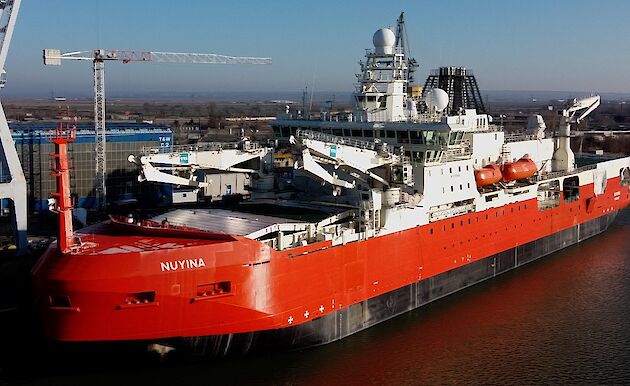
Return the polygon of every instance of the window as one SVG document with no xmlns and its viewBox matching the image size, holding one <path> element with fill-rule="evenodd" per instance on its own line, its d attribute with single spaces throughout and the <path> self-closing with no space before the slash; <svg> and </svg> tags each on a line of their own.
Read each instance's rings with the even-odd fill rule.
<svg viewBox="0 0 630 386">
<path fill-rule="evenodd" d="M 538 187 L 537 194 L 538 208 L 540 211 L 556 207 L 560 205 L 560 184 L 558 180 L 554 180 L 546 183 L 541 183 Z"/>
<path fill-rule="evenodd" d="M 570 177 L 564 179 L 563 184 L 563 193 L 564 201 L 568 203 L 574 202 L 579 199 L 579 176 L 574 176 Z"/>
<path fill-rule="evenodd" d="M 397 134 L 398 142 L 401 143 L 409 143 L 409 135 L 408 131 L 397 131 L 396 134 Z"/>
</svg>

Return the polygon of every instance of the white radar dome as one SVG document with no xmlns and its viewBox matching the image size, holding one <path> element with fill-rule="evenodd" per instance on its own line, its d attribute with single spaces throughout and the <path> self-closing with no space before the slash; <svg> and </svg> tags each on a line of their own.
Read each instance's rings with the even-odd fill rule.
<svg viewBox="0 0 630 386">
<path fill-rule="evenodd" d="M 430 110 L 434 109 L 439 112 L 443 111 L 448 105 L 449 101 L 449 97 L 447 93 L 443 90 L 439 88 L 433 88 L 427 92 L 426 99 L 426 103 Z"/>
<path fill-rule="evenodd" d="M 380 54 L 380 55 L 393 53 L 393 47 L 395 43 L 396 38 L 394 33 L 391 29 L 387 28 L 382 28 L 375 32 L 373 36 L 373 46 L 374 44 L 376 54 Z"/>
</svg>

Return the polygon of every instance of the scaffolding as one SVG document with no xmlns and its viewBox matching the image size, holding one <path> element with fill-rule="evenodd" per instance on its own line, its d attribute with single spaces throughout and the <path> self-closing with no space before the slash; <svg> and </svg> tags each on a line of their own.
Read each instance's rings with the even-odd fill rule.
<svg viewBox="0 0 630 386">
<path fill-rule="evenodd" d="M 486 113 L 486 111 L 479 89 L 476 79 L 472 71 L 462 67 L 441 67 L 436 70 L 432 70 L 425 83 L 423 90 L 423 97 L 426 97 L 426 93 L 433 88 L 439 88 L 445 91 L 449 97 L 449 102 L 447 110 L 448 115 L 457 115 L 461 109 L 476 109 L 477 113 Z"/>
</svg>

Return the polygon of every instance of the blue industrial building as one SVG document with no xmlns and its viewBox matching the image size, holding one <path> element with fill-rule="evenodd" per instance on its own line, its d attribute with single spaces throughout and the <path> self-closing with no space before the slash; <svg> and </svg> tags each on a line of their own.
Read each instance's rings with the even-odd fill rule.
<svg viewBox="0 0 630 386">
<path fill-rule="evenodd" d="M 108 205 L 139 200 L 145 205 L 154 205 L 169 204 L 172 196 L 170 187 L 147 183 L 141 183 L 137 181 L 138 172 L 135 165 L 128 163 L 129 154 L 140 155 L 148 148 L 170 148 L 174 140 L 172 131 L 168 126 L 145 123 L 123 122 L 108 122 L 106 137 L 106 184 Z M 51 174 L 52 159 L 51 155 L 54 151 L 54 146 L 47 137 L 47 133 L 59 125 L 54 122 L 9 123 L 9 125 L 27 182 L 29 210 L 35 213 L 48 210 L 47 201 L 56 189 L 56 180 Z M 93 124 L 88 122 L 77 124 L 77 140 L 69 146 L 68 151 L 71 168 L 71 190 L 75 196 L 77 206 L 89 209 L 95 208 L 94 188 L 95 180 L 95 135 Z M 6 169 L 5 161 L 0 156 L 0 179 Z"/>
</svg>

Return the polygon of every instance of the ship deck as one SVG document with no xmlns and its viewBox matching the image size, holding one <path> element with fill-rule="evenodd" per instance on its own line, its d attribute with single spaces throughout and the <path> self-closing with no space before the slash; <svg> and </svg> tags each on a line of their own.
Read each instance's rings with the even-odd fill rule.
<svg viewBox="0 0 630 386">
<path fill-rule="evenodd" d="M 166 219 L 171 224 L 182 225 L 214 233 L 219 233 L 240 236 L 246 236 L 265 228 L 271 227 L 277 224 L 292 223 L 305 223 L 303 221 L 278 217 L 224 209 L 177 209 L 152 218 L 152 220 L 160 222 Z"/>
</svg>

